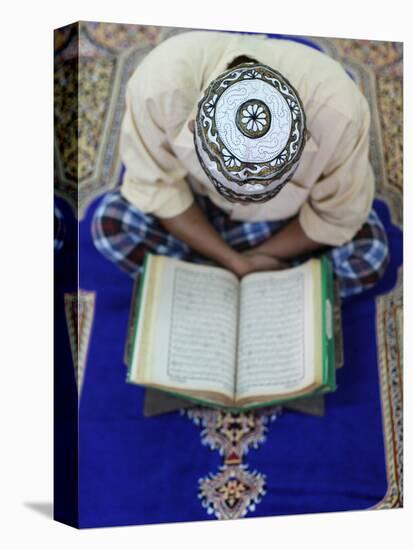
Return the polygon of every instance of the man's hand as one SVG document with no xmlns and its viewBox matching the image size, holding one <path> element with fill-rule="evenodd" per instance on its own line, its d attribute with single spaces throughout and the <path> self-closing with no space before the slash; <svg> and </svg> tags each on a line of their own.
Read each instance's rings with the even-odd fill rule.
<svg viewBox="0 0 413 550">
<path fill-rule="evenodd" d="M 288 260 L 314 251 L 318 251 L 326 247 L 326 245 L 314 241 L 307 236 L 300 224 L 298 217 L 292 219 L 281 229 L 274 235 L 269 238 L 255 249 L 258 252 L 282 260 Z"/>
<path fill-rule="evenodd" d="M 232 270 L 240 278 L 250 273 L 261 271 L 271 271 L 283 269 L 288 267 L 287 263 L 262 253 L 257 252 L 254 250 L 248 250 L 240 255 L 238 260 L 234 265 Z"/>
</svg>

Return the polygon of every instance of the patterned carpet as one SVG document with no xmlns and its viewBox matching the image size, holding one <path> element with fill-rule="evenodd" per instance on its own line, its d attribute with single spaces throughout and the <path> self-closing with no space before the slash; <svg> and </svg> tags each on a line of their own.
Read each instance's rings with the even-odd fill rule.
<svg viewBox="0 0 413 550">
<path fill-rule="evenodd" d="M 173 28 L 84 22 L 57 31 L 55 35 L 56 70 L 55 75 L 55 192 L 72 210 L 75 217 L 83 221 L 87 218 L 88 208 L 99 195 L 117 185 L 121 168 L 117 147 L 124 104 L 125 84 L 136 66 L 152 48 L 170 36 L 186 30 Z M 402 109 L 403 52 L 401 43 L 310 37 L 290 37 L 318 48 L 342 63 L 368 99 L 372 113 L 371 136 L 371 160 L 376 177 L 377 199 L 387 205 L 391 224 L 397 232 L 402 229 L 403 144 Z M 264 443 L 270 422 L 277 421 L 279 410 L 251 415 L 224 415 L 202 409 L 195 409 L 188 415 L 202 430 L 202 440 L 205 445 L 220 452 L 223 460 L 215 472 L 199 480 L 199 498 L 209 514 L 218 518 L 238 518 L 253 512 L 265 494 L 265 475 L 247 468 L 243 459 L 248 450 Z M 391 292 L 375 296 L 376 339 L 387 483 L 387 492 L 373 508 L 392 508 L 402 506 L 402 411 L 403 385 L 402 356 L 402 268 Z M 77 308 L 70 293 L 66 295 L 66 316 L 79 390 L 87 367 L 87 352 L 94 321 L 95 296 L 93 287 L 82 293 Z M 79 96 L 79 109 L 75 104 Z"/>
</svg>

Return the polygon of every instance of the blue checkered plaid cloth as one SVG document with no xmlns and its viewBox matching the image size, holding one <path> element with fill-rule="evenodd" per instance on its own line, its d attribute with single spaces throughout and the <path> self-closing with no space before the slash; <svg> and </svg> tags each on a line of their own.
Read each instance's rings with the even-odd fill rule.
<svg viewBox="0 0 413 550">
<path fill-rule="evenodd" d="M 141 212 L 121 196 L 118 190 L 105 195 L 96 209 L 92 223 L 92 235 L 95 246 L 102 254 L 132 276 L 136 277 L 141 272 L 145 253 L 160 254 L 197 263 L 207 263 L 206 259 L 199 255 L 183 242 L 167 232 L 155 216 Z M 382 275 L 389 261 L 388 243 L 384 228 L 376 212 L 372 210 L 363 226 L 353 239 L 344 245 L 323 251 L 332 261 L 334 272 L 339 282 L 341 296 L 345 297 L 359 293 L 373 286 Z M 197 194 L 196 200 L 209 220 L 225 241 L 234 249 L 240 252 L 260 245 L 289 221 L 242 222 L 231 220 L 228 215 L 216 206 L 206 197 Z M 302 261 L 308 257 L 297 260 Z"/>
</svg>

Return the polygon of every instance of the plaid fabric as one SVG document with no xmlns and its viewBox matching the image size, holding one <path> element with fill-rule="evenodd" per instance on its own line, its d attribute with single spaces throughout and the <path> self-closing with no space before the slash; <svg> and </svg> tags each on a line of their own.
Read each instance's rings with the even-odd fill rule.
<svg viewBox="0 0 413 550">
<path fill-rule="evenodd" d="M 119 190 L 104 195 L 95 213 L 92 224 L 92 233 L 95 246 L 102 254 L 132 276 L 137 276 L 141 271 L 145 252 L 164 255 L 197 263 L 207 263 L 206 259 L 195 252 L 187 245 L 167 232 L 154 216 L 140 212 L 120 195 Z M 323 252 L 332 259 L 334 271 L 340 283 L 340 294 L 344 297 L 359 293 L 375 284 L 384 272 L 389 260 L 387 238 L 380 220 L 373 209 L 367 220 L 353 240 L 339 247 L 329 249 Z M 289 220 L 268 222 L 242 222 L 232 220 L 206 197 L 198 195 L 196 200 L 210 221 L 226 242 L 235 250 L 242 251 L 259 245 L 280 229 Z"/>
<path fill-rule="evenodd" d="M 54 250 L 57 251 L 63 247 L 65 230 L 64 221 L 63 215 L 59 208 L 55 204 L 54 209 Z"/>
</svg>

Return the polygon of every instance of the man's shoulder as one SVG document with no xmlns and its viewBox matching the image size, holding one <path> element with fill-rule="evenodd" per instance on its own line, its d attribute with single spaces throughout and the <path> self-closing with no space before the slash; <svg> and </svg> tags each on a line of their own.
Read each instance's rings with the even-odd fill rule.
<svg viewBox="0 0 413 550">
<path fill-rule="evenodd" d="M 229 37 L 224 34 L 212 31 L 187 31 L 168 38 L 159 44 L 150 52 L 146 56 L 138 66 L 129 81 L 129 86 L 138 87 L 141 96 L 159 94 L 166 92 L 170 93 L 174 89 L 184 89 L 191 86 L 198 87 L 198 76 L 202 71 L 202 67 L 210 58 L 213 50 L 218 56 L 221 46 L 224 50 Z"/>
<path fill-rule="evenodd" d="M 359 87 L 352 76 L 346 69 L 343 64 L 326 53 L 308 45 L 288 40 L 283 40 L 276 44 L 270 44 L 268 48 L 273 48 L 280 72 L 290 80 L 296 88 L 300 96 L 311 111 L 325 107 L 336 112 L 349 119 L 359 118 L 361 112 L 369 108 Z"/>
</svg>

